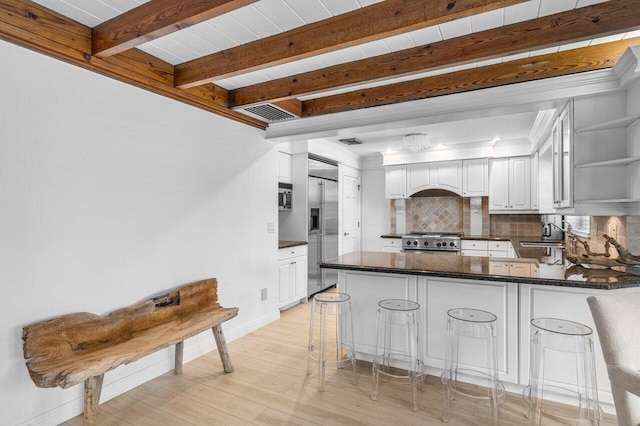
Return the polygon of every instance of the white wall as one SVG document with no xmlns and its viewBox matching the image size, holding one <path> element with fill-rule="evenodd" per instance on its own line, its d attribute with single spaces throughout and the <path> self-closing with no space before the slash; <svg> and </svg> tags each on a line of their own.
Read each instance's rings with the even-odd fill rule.
<svg viewBox="0 0 640 426">
<path fill-rule="evenodd" d="M 0 318 L 0 424 L 56 424 L 81 412 L 81 385 L 67 390 L 38 388 L 31 382 L 23 359 L 21 333 L 24 325 L 80 310 L 103 314 L 179 285 L 207 277 L 218 277 L 221 305 L 240 307 L 239 316 L 223 325 L 229 341 L 277 317 L 277 234 L 267 234 L 267 222 L 277 223 L 277 165 L 275 144 L 265 141 L 260 131 L 0 41 L 0 262 L 0 280 L 2 287 Z M 171 368 L 169 349 L 106 374 L 103 401 Z M 187 360 L 214 347 L 213 340 L 208 332 L 187 341 L 184 355 Z M 269 300 L 260 302 L 260 288 L 268 287 Z"/>
</svg>

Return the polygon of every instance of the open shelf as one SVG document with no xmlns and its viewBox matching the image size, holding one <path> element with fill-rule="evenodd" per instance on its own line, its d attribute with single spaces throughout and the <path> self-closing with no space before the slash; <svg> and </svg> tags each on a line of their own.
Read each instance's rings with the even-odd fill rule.
<svg viewBox="0 0 640 426">
<path fill-rule="evenodd" d="M 640 155 L 635 157 L 629 157 L 612 160 L 601 161 L 581 164 L 575 166 L 575 168 L 600 167 L 612 166 L 621 165 L 625 165 L 630 164 L 634 162 L 640 161 Z"/>
<path fill-rule="evenodd" d="M 593 125 L 575 130 L 576 133 L 582 133 L 592 131 L 611 129 L 618 128 L 623 128 L 628 126 L 640 118 L 637 114 L 636 116 L 630 116 Z"/>
</svg>

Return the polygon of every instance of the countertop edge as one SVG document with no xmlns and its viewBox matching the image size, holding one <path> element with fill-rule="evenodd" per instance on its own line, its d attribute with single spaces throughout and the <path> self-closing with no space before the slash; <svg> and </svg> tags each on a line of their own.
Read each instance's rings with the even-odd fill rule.
<svg viewBox="0 0 640 426">
<path fill-rule="evenodd" d="M 305 241 L 286 241 L 282 240 L 284 241 L 279 241 L 279 249 L 288 248 L 302 245 L 306 245 L 309 243 Z"/>
</svg>

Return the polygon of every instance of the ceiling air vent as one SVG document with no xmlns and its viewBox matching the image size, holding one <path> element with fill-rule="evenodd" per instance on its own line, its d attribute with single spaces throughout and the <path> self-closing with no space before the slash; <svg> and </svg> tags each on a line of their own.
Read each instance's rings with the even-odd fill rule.
<svg viewBox="0 0 640 426">
<path fill-rule="evenodd" d="M 362 144 L 364 143 L 360 140 L 356 138 L 347 138 L 345 139 L 339 139 L 339 141 L 347 145 L 357 145 Z"/>
<path fill-rule="evenodd" d="M 246 114 L 267 122 L 272 123 L 295 119 L 300 118 L 299 112 L 287 105 L 283 104 L 281 105 L 277 105 L 273 103 L 267 103 L 263 104 L 239 108 L 237 110 Z"/>
</svg>

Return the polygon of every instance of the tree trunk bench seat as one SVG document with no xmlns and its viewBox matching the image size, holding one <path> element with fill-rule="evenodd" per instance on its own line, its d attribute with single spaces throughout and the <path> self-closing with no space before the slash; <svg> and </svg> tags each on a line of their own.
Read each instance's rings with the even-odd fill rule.
<svg viewBox="0 0 640 426">
<path fill-rule="evenodd" d="M 24 355 L 31 378 L 38 387 L 57 387 L 66 388 L 85 382 L 84 415 L 85 423 L 91 425 L 95 422 L 104 373 L 124 364 L 128 364 L 154 352 L 176 344 L 174 374 L 180 374 L 182 370 L 183 340 L 212 328 L 225 373 L 233 371 L 220 323 L 237 316 L 238 308 L 222 308 L 217 301 L 217 279 L 208 279 L 180 287 L 170 292 L 102 316 L 84 312 L 71 314 L 27 326 L 23 328 Z"/>
</svg>

